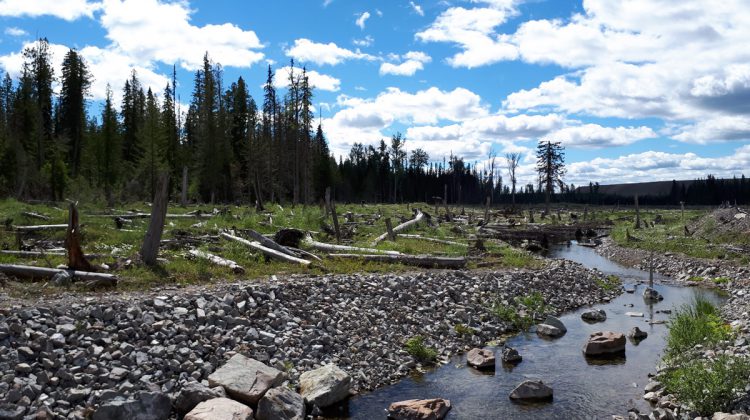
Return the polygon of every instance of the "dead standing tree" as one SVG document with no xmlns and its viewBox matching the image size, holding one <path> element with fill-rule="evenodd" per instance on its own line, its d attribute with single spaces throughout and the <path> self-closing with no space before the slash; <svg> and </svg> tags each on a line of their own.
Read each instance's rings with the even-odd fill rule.
<svg viewBox="0 0 750 420">
<path fill-rule="evenodd" d="M 507 153 L 505 156 L 508 173 L 511 184 L 511 210 L 515 212 L 515 198 L 517 179 L 516 172 L 520 162 L 522 155 L 521 153 Z"/>
<path fill-rule="evenodd" d="M 140 255 L 143 262 L 148 265 L 155 265 L 157 260 L 158 251 L 164 227 L 167 211 L 169 174 L 166 172 L 162 172 L 159 177 L 152 207 L 152 211 L 148 230 L 146 234 L 140 251 Z"/>
<path fill-rule="evenodd" d="M 71 202 L 69 208 L 69 214 L 67 230 L 65 241 L 65 245 L 68 257 L 68 268 L 72 270 L 87 271 L 94 271 L 91 265 L 87 260 L 81 248 L 80 241 L 80 236 L 79 217 L 76 203 Z"/>
</svg>

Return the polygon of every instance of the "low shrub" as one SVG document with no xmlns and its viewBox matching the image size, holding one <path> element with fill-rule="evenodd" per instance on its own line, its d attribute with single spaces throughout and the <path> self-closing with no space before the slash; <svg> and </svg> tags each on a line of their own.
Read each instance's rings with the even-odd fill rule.
<svg viewBox="0 0 750 420">
<path fill-rule="evenodd" d="M 455 330 L 457 334 L 465 336 L 470 336 L 474 334 L 474 330 L 471 328 L 461 323 L 457 323 L 456 325 L 455 323 L 454 330 Z"/>
<path fill-rule="evenodd" d="M 437 358 L 437 351 L 424 343 L 424 338 L 421 336 L 414 336 L 406 341 L 405 347 L 407 352 L 409 354 L 420 362 L 425 363 L 429 363 L 434 362 Z"/>
</svg>

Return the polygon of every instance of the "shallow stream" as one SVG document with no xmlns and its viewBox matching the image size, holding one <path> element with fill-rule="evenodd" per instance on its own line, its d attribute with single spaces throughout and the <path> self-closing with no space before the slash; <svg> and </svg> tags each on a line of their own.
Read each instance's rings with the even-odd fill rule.
<svg viewBox="0 0 750 420">
<path fill-rule="evenodd" d="M 696 293 L 701 293 L 718 303 L 721 298 L 711 291 L 669 285 L 657 283 L 655 287 L 664 297 L 663 301 L 650 306 L 642 300 L 643 282 L 648 280 L 648 273 L 640 270 L 623 267 L 599 255 L 591 248 L 574 244 L 560 245 L 550 250 L 549 258 L 564 258 L 621 278 L 624 285 L 637 285 L 635 294 L 624 293 L 610 302 L 594 306 L 607 312 L 607 321 L 590 325 L 582 320 L 579 315 L 588 308 L 583 308 L 559 317 L 569 330 L 563 337 L 551 340 L 539 338 L 535 333 L 520 334 L 507 340 L 506 344 L 518 350 L 524 359 L 518 366 L 504 366 L 501 361 L 502 348 L 495 348 L 497 363 L 495 371 L 481 372 L 467 366 L 465 355 L 455 356 L 450 363 L 425 373 L 417 373 L 393 385 L 350 399 L 346 405 L 339 408 L 337 417 L 357 419 L 386 419 L 385 408 L 392 402 L 409 399 L 444 398 L 451 400 L 452 408 L 446 419 L 610 419 L 612 414 L 625 414 L 629 408 L 647 409 L 649 404 L 642 399 L 648 372 L 653 372 L 665 344 L 667 328 L 664 324 L 650 325 L 646 320 L 667 320 L 669 316 L 658 311 L 669 310 L 691 301 Z M 607 330 L 624 333 L 636 326 L 648 333 L 648 338 L 637 344 L 627 341 L 625 357 L 612 360 L 591 360 L 583 356 L 582 347 L 592 332 Z M 549 403 L 526 405 L 511 402 L 508 397 L 512 389 L 523 381 L 530 378 L 539 379 L 554 389 L 554 400 Z M 630 317 L 625 312 L 641 312 L 645 317 Z M 655 276 L 657 282 L 663 278 Z"/>
</svg>

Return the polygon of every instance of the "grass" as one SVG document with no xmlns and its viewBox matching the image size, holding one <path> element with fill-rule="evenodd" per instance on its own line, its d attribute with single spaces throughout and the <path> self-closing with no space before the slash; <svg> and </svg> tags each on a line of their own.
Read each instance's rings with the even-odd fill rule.
<svg viewBox="0 0 750 420">
<path fill-rule="evenodd" d="M 726 277 L 717 277 L 712 280 L 715 284 L 719 285 L 720 284 L 725 284 L 730 282 L 732 280 Z"/>
<path fill-rule="evenodd" d="M 595 281 L 597 285 L 601 288 L 606 291 L 612 291 L 617 289 L 621 287 L 622 283 L 619 277 L 614 275 L 610 275 L 604 278 L 596 278 Z"/>
<path fill-rule="evenodd" d="M 669 321 L 669 334 L 667 338 L 667 345 L 665 351 L 665 356 L 668 361 L 674 361 L 678 362 L 684 357 L 697 345 L 712 345 L 729 338 L 731 333 L 729 326 L 724 323 L 720 316 L 718 309 L 702 295 L 696 295 L 692 303 L 684 305 L 675 311 Z"/>
<path fill-rule="evenodd" d="M 746 358 L 737 356 L 720 355 L 714 359 L 708 360 L 690 360 L 673 370 L 667 372 L 662 379 L 666 389 L 671 393 L 678 395 L 681 400 L 702 415 L 708 416 L 717 411 L 726 411 L 733 400 L 744 392 L 750 373 L 750 363 Z"/>
<path fill-rule="evenodd" d="M 492 306 L 490 310 L 497 318 L 514 328 L 520 331 L 528 331 L 534 323 L 537 316 L 541 316 L 546 312 L 547 307 L 541 292 L 535 292 L 523 296 L 519 296 L 514 299 L 515 306 L 496 301 Z"/>
<path fill-rule="evenodd" d="M 424 343 L 424 338 L 421 336 L 414 336 L 407 340 L 405 344 L 406 351 L 409 354 L 421 363 L 433 363 L 437 358 L 437 351 Z"/>
<path fill-rule="evenodd" d="M 471 328 L 461 323 L 458 323 L 454 325 L 454 329 L 458 335 L 465 336 L 470 336 L 474 335 L 474 330 Z"/>
<path fill-rule="evenodd" d="M 275 261 L 267 261 L 241 245 L 222 241 L 200 244 L 199 249 L 233 260 L 245 268 L 245 274 L 238 275 L 223 267 L 219 267 L 199 259 L 188 259 L 186 249 L 173 250 L 162 247 L 159 256 L 165 260 L 155 269 L 134 264 L 132 268 L 114 271 L 121 279 L 118 289 L 123 291 L 207 283 L 239 279 L 265 279 L 273 275 L 307 274 L 311 275 L 344 274 L 359 272 L 379 273 L 412 271 L 417 268 L 398 264 L 370 262 L 355 260 L 325 260 L 314 267 L 307 268 Z M 167 210 L 171 214 L 179 214 L 197 210 L 211 214 L 215 208 L 222 212 L 209 218 L 167 218 L 163 239 L 174 239 L 182 232 L 192 236 L 215 235 L 222 229 L 250 228 L 264 234 L 271 234 L 286 226 L 313 232 L 318 241 L 335 243 L 335 239 L 324 233 L 323 225 L 332 223 L 319 206 L 280 206 L 269 203 L 265 212 L 259 213 L 247 206 L 195 205 L 184 207 L 173 205 Z M 122 230 L 116 229 L 111 217 L 94 217 L 98 214 L 115 214 L 131 210 L 150 213 L 150 207 L 144 203 L 130 203 L 111 210 L 97 204 L 79 203 L 83 250 L 87 253 L 103 254 L 109 256 L 92 262 L 112 264 L 115 260 L 114 255 L 132 258 L 136 256 L 148 225 L 148 219 L 136 219 Z M 353 228 L 354 234 L 347 243 L 355 246 L 372 247 L 371 241 L 385 231 L 385 218 L 390 217 L 394 225 L 413 217 L 413 208 L 422 208 L 431 214 L 432 207 L 421 202 L 409 205 L 336 205 L 340 223 L 344 226 L 346 213 L 374 215 L 380 213 L 380 218 L 371 223 L 357 223 Z M 7 218 L 17 225 L 65 223 L 67 218 L 67 206 L 62 203 L 57 207 L 43 204 L 29 204 L 10 199 L 0 200 L 0 222 Z M 487 249 L 481 267 L 501 267 L 532 268 L 540 265 L 539 261 L 529 254 L 497 241 L 484 242 Z M 467 247 L 443 244 L 399 237 L 396 242 L 382 241 L 376 248 L 411 254 L 429 254 L 445 256 L 467 256 Z M 436 226 L 422 223 L 409 232 L 435 238 L 468 243 L 468 234 L 452 229 L 453 225 L 443 224 Z M 7 292 L 16 297 L 33 297 L 53 295 L 58 291 L 53 287 L 41 288 L 35 285 L 14 282 Z M 0 254 L 0 262 L 50 267 L 65 264 L 65 257 L 58 256 L 30 259 Z M 61 248 L 65 231 L 50 231 L 22 237 L 29 245 L 38 240 L 46 240 Z M 0 226 L 0 249 L 17 250 L 16 234 Z M 50 216 L 50 222 L 30 219 L 22 215 L 25 210 Z M 467 207 L 467 211 L 480 215 L 484 210 Z M 470 259 L 467 268 L 478 268 L 478 263 Z"/>
</svg>

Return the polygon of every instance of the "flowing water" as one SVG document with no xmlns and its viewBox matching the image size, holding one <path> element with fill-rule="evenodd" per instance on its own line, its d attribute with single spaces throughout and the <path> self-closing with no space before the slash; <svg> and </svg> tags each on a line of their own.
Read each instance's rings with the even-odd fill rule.
<svg viewBox="0 0 750 420">
<path fill-rule="evenodd" d="M 386 419 L 385 408 L 392 402 L 409 399 L 444 398 L 451 400 L 452 407 L 447 419 L 608 419 L 614 414 L 625 414 L 629 408 L 647 409 L 649 405 L 642 398 L 648 373 L 653 371 L 658 362 L 665 343 L 667 328 L 665 324 L 649 325 L 646 319 L 667 320 L 669 316 L 657 311 L 673 309 L 692 300 L 696 293 L 701 293 L 717 303 L 722 299 L 714 292 L 657 283 L 655 287 L 664 297 L 664 301 L 651 305 L 646 304 L 641 295 L 645 286 L 637 284 L 648 280 L 648 273 L 640 270 L 623 267 L 599 255 L 594 250 L 574 244 L 556 246 L 550 250 L 549 257 L 568 259 L 599 270 L 606 274 L 618 275 L 626 285 L 638 285 L 635 293 L 622 295 L 608 303 L 593 306 L 607 311 L 607 319 L 604 323 L 589 324 L 581 320 L 580 314 L 588 308 L 583 308 L 559 317 L 569 330 L 563 337 L 550 340 L 541 338 L 534 334 L 520 334 L 507 340 L 506 344 L 518 350 L 524 360 L 516 367 L 502 365 L 500 348 L 495 349 L 497 364 L 495 371 L 481 372 L 467 366 L 465 355 L 455 356 L 450 363 L 423 374 L 418 373 L 395 384 L 351 399 L 343 406 L 337 408 L 334 417 L 358 419 Z M 610 360 L 593 360 L 583 357 L 582 348 L 592 332 L 609 330 L 626 334 L 634 325 L 648 333 L 648 338 L 637 344 L 628 340 L 625 357 Z M 512 389 L 526 379 L 540 379 L 554 389 L 554 401 L 547 403 L 524 405 L 511 402 L 508 397 Z M 642 312 L 643 318 L 625 315 L 626 312 Z M 662 278 L 655 276 L 657 282 Z"/>
</svg>

